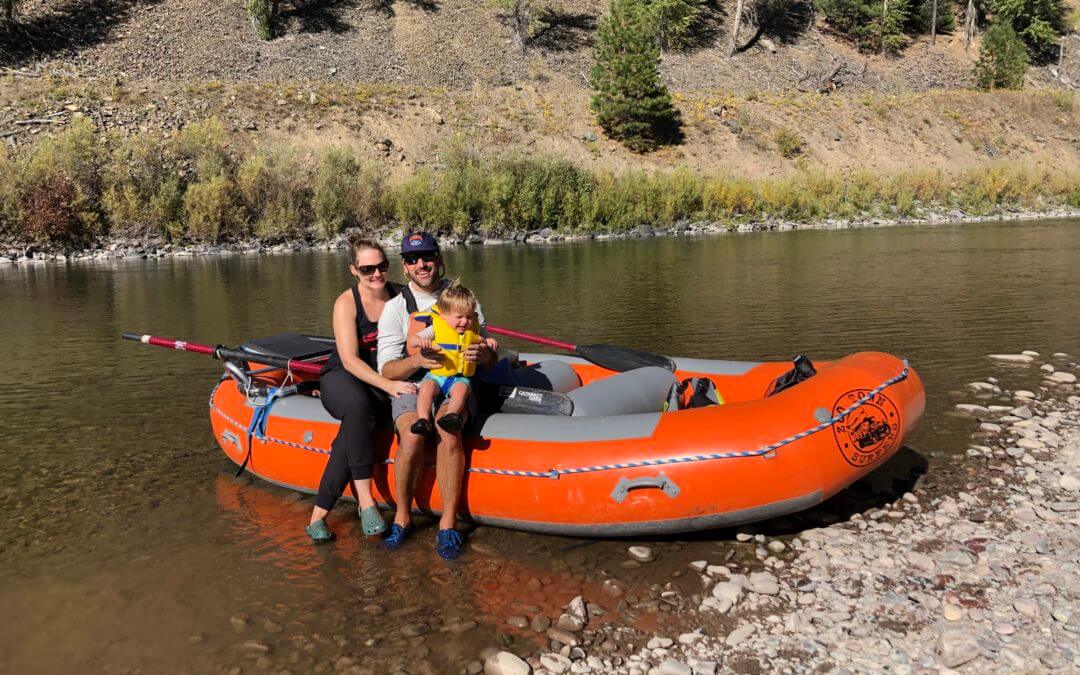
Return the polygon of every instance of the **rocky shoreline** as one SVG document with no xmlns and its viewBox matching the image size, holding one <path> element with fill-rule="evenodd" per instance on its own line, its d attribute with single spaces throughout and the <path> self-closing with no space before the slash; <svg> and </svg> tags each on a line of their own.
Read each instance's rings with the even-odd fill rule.
<svg viewBox="0 0 1080 675">
<path fill-rule="evenodd" d="M 1037 366 L 1043 382 L 1034 391 L 1010 387 L 991 376 L 967 386 L 977 402 L 957 403 L 955 413 L 977 421 L 964 462 L 976 465 L 973 477 L 954 494 L 925 495 L 918 487 L 885 504 L 826 527 L 800 530 L 793 538 L 772 538 L 751 527 L 737 533 L 737 541 L 757 544 L 754 561 L 698 560 L 685 573 L 700 576 L 700 592 L 685 595 L 672 584 L 652 586 L 653 596 L 642 604 L 668 604 L 667 611 L 685 620 L 686 633 L 648 635 L 608 616 L 591 600 L 610 605 L 613 598 L 573 598 L 554 625 L 532 626 L 547 637 L 550 649 L 522 656 L 492 648 L 463 671 L 467 673 L 618 673 L 626 675 L 705 675 L 724 672 L 934 673 L 963 672 L 1076 672 L 1080 667 L 1080 409 L 1080 395 L 1074 358 L 1060 352 L 1045 358 L 1034 352 L 989 356 L 1020 379 Z M 655 553 L 650 546 L 630 546 L 627 562 L 648 565 Z M 614 578 L 602 586 L 612 597 L 622 595 Z"/>
<path fill-rule="evenodd" d="M 1058 208 L 1044 211 L 1008 210 L 985 216 L 970 215 L 959 210 L 929 212 L 919 217 L 835 219 L 831 218 L 810 222 L 769 219 L 737 224 L 702 221 L 681 221 L 668 228 L 640 227 L 626 232 L 566 234 L 547 229 L 492 238 L 477 234 L 444 236 L 439 240 L 444 247 L 491 245 L 540 244 L 591 240 L 626 239 L 671 236 L 700 236 L 771 231 L 786 231 L 820 229 L 848 229 L 918 224 L 943 224 L 1046 220 L 1080 217 L 1080 209 Z M 0 267 L 15 264 L 37 264 L 130 259 L 153 259 L 234 255 L 281 254 L 315 250 L 336 250 L 345 248 L 346 234 L 340 234 L 329 240 L 313 238 L 276 242 L 261 241 L 254 238 L 218 244 L 167 242 L 158 236 L 141 238 L 116 238 L 96 243 L 90 247 L 77 250 L 15 242 L 0 243 Z M 377 238 L 389 246 L 396 246 L 403 236 L 400 227 L 378 233 Z"/>
</svg>

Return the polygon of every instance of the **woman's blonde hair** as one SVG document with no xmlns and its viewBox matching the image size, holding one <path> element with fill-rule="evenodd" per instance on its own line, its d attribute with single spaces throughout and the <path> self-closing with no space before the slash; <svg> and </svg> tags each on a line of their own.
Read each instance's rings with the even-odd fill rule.
<svg viewBox="0 0 1080 675">
<path fill-rule="evenodd" d="M 455 312 L 467 315 L 472 315 L 476 313 L 478 303 L 475 294 L 468 288 L 460 284 L 459 280 L 455 279 L 445 288 L 440 293 L 437 300 L 438 308 L 445 312 Z"/>
<path fill-rule="evenodd" d="M 350 264 L 357 266 L 358 255 L 361 251 L 370 249 L 377 250 L 382 254 L 384 260 L 389 260 L 386 252 L 380 243 L 357 232 L 349 234 L 347 251 Z"/>
</svg>

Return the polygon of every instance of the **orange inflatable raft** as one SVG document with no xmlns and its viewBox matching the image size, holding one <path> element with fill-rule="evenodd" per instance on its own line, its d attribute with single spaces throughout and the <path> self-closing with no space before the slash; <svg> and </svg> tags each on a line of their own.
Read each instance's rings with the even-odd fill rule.
<svg viewBox="0 0 1080 675">
<path fill-rule="evenodd" d="M 925 395 L 921 381 L 905 361 L 883 353 L 866 352 L 816 364 L 817 374 L 773 395 L 765 396 L 792 365 L 675 358 L 676 372 L 651 367 L 617 374 L 574 357 L 539 354 L 520 354 L 532 378 L 573 399 L 573 415 L 490 414 L 466 440 L 466 471 L 461 515 L 478 523 L 537 532 L 583 536 L 630 536 L 712 529 L 767 519 L 813 507 L 887 461 L 912 431 L 924 411 Z M 281 386 L 289 376 L 279 369 L 221 378 L 210 399 L 210 416 L 216 440 L 231 460 L 267 482 L 308 493 L 316 492 L 338 425 L 311 391 L 269 399 L 257 385 Z M 711 379 L 725 404 L 665 411 L 672 384 L 693 377 Z M 376 467 L 373 482 L 377 500 L 392 507 L 396 442 L 389 428 L 376 433 L 384 462 Z M 434 478 L 433 451 L 412 506 L 422 512 L 439 513 L 442 503 Z M 248 345 L 245 350 L 267 352 L 264 347 Z"/>
</svg>

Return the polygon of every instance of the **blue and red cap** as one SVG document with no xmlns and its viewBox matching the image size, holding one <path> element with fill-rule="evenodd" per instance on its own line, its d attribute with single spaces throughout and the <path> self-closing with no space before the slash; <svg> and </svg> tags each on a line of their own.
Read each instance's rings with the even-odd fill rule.
<svg viewBox="0 0 1080 675">
<path fill-rule="evenodd" d="M 407 234 L 403 239 L 401 245 L 401 254 L 428 253 L 439 253 L 439 246 L 437 240 L 429 233 L 422 231 L 416 231 Z"/>
</svg>

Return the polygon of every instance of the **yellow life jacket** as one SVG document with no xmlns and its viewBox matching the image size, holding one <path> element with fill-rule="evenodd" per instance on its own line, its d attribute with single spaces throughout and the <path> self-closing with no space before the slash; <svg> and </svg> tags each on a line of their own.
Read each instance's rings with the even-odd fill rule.
<svg viewBox="0 0 1080 675">
<path fill-rule="evenodd" d="M 441 349 L 438 358 L 442 364 L 439 368 L 435 368 L 430 371 L 434 375 L 445 376 L 458 375 L 469 378 L 475 374 L 476 366 L 475 361 L 469 361 L 464 358 L 464 351 L 467 346 L 480 341 L 480 327 L 476 321 L 463 333 L 459 334 L 440 314 L 437 307 L 433 307 L 428 312 L 418 312 L 414 317 L 425 324 L 430 318 L 430 324 L 434 329 L 434 337 L 432 342 Z"/>
</svg>

